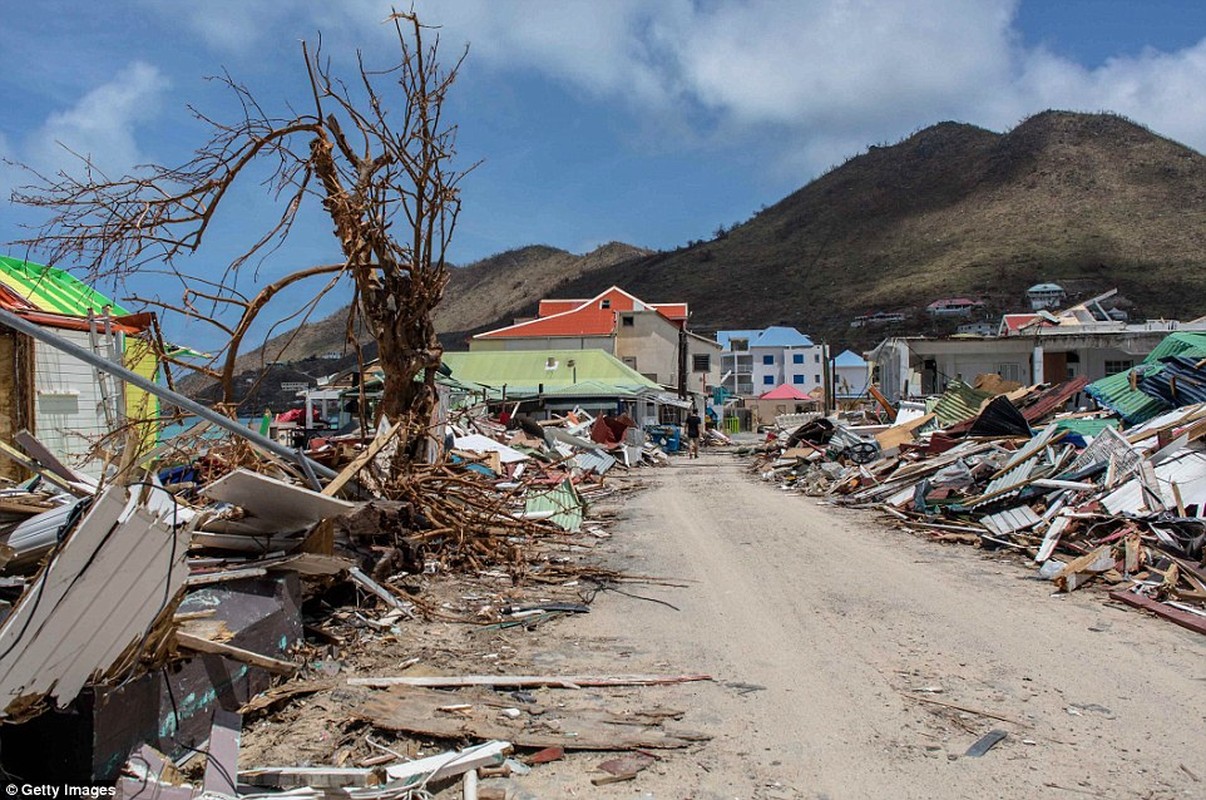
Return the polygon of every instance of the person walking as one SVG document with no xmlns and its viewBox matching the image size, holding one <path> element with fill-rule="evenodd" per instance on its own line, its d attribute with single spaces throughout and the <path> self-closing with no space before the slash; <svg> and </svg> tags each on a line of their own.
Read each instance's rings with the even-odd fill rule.
<svg viewBox="0 0 1206 800">
<path fill-rule="evenodd" d="M 701 418 L 693 407 L 690 413 L 686 419 L 686 430 L 688 442 L 688 454 L 690 458 L 699 458 L 699 447 L 703 424 L 703 422 Z"/>
</svg>

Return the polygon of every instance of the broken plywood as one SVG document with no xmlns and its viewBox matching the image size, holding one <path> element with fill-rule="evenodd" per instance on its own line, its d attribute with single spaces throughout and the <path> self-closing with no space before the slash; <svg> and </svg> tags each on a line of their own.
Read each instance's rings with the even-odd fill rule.
<svg viewBox="0 0 1206 800">
<path fill-rule="evenodd" d="M 659 709 L 650 709 L 621 714 L 595 707 L 526 706 L 517 717 L 501 714 L 502 710 L 510 705 L 493 692 L 477 688 L 450 692 L 414 687 L 396 686 L 389 691 L 377 693 L 354 710 L 352 714 L 379 728 L 445 739 L 492 739 L 509 741 L 520 747 L 543 748 L 558 746 L 568 750 L 616 750 L 681 748 L 710 737 L 696 733 L 664 730 L 662 722 L 681 716 L 681 712 Z"/>
<path fill-rule="evenodd" d="M 207 524 L 208 528 L 219 530 L 286 533 L 305 529 L 322 520 L 342 514 L 355 508 L 355 504 L 328 496 L 260 474 L 243 469 L 239 469 L 225 475 L 201 490 L 201 494 L 213 500 L 232 504 L 245 510 L 248 516 L 238 521 L 238 526 L 223 525 L 223 521 L 215 520 Z"/>
</svg>

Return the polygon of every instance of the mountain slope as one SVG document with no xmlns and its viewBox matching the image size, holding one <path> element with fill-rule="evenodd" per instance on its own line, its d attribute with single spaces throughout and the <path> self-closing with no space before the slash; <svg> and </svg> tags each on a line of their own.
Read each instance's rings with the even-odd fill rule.
<svg viewBox="0 0 1206 800">
<path fill-rule="evenodd" d="M 879 309 L 912 313 L 905 332 L 928 330 L 921 308 L 939 297 L 968 295 L 985 300 L 992 315 L 1025 308 L 1024 290 L 1033 283 L 1054 281 L 1083 296 L 1116 287 L 1132 304 L 1133 316 L 1194 318 L 1206 309 L 1206 156 L 1115 115 L 1047 111 L 1002 134 L 947 121 L 921 131 L 892 146 L 870 148 L 713 241 L 656 254 L 613 243 L 582 257 L 544 246 L 524 247 L 455 271 L 435 320 L 446 348 L 460 349 L 467 335 L 533 312 L 541 297 L 589 297 L 615 283 L 651 302 L 688 301 L 696 330 L 789 324 L 837 346 L 867 346 L 886 334 L 881 328 L 850 329 L 851 318 Z M 344 322 L 341 314 L 304 331 L 287 355 L 343 350 Z M 254 353 L 241 360 L 246 369 L 262 362 Z"/>
<path fill-rule="evenodd" d="M 1196 316 L 1206 311 L 1201 300 L 1206 290 L 1206 157 L 1117 116 L 1053 112 L 1038 114 L 1004 135 L 957 123 L 936 124 L 891 147 L 875 147 L 818 179 L 714 241 L 639 260 L 583 278 L 565 288 L 571 294 L 584 296 L 615 282 L 648 299 L 691 301 L 695 326 L 713 328 L 786 323 L 834 340 L 850 337 L 849 318 L 875 309 L 912 310 L 942 296 L 970 294 L 984 298 L 995 312 L 1020 308 L 1026 286 L 1049 279 L 1101 291 L 1116 286 L 1147 315 Z"/>
<path fill-rule="evenodd" d="M 543 245 L 533 245 L 504 252 L 464 267 L 453 268 L 443 301 L 435 310 L 436 330 L 447 336 L 447 346 L 458 347 L 466 331 L 485 328 L 500 320 L 534 307 L 537 300 L 556 292 L 558 286 L 622 262 L 647 256 L 651 251 L 612 241 L 582 256 Z M 330 352 L 346 353 L 347 314 L 349 308 L 345 307 L 325 318 L 272 338 L 265 345 L 240 356 L 236 363 L 238 372 L 259 369 L 266 361 L 296 361 Z"/>
</svg>

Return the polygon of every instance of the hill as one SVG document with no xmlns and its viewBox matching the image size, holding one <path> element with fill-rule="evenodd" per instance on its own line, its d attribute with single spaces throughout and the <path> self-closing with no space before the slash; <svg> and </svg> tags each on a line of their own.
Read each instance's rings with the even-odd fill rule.
<svg viewBox="0 0 1206 800">
<path fill-rule="evenodd" d="M 534 309 L 537 299 L 554 294 L 566 283 L 623 262 L 648 256 L 651 251 L 612 241 L 582 256 L 543 245 L 532 245 L 500 253 L 473 264 L 452 268 L 449 283 L 435 317 L 436 328 L 448 349 L 464 349 L 464 340 L 468 332 L 485 329 L 528 308 Z M 324 375 L 355 362 L 355 355 L 346 344 L 348 307 L 343 308 L 325 318 L 272 338 L 265 345 L 247 352 L 236 361 L 236 372 L 258 374 L 271 362 L 291 362 L 293 366 L 312 376 Z M 283 407 L 293 400 L 270 388 L 280 383 L 273 375 L 262 381 L 263 391 L 257 392 L 249 405 Z M 191 395 L 213 399 L 206 390 L 212 382 L 193 374 L 181 381 L 181 389 Z M 347 354 L 332 360 L 319 358 L 325 354 Z M 368 346 L 364 355 L 372 358 L 376 349 Z M 299 380 L 296 374 L 287 380 Z"/>
<path fill-rule="evenodd" d="M 992 315 L 1023 308 L 1026 287 L 1053 280 L 1084 296 L 1117 287 L 1130 303 L 1132 316 L 1192 318 L 1206 311 L 1206 156 L 1117 115 L 1046 111 L 1001 134 L 955 121 L 933 125 L 892 146 L 872 147 L 713 240 L 656 254 L 615 243 L 582 257 L 544 246 L 520 248 L 455 271 L 436 323 L 447 348 L 461 348 L 467 335 L 533 312 L 541 296 L 585 297 L 617 284 L 650 301 L 689 301 L 696 330 L 789 324 L 836 345 L 864 347 L 884 336 L 885 328 L 850 329 L 851 318 L 877 310 L 907 312 L 911 321 L 897 330 L 920 333 L 930 326 L 919 309 L 939 297 L 966 295 L 985 300 Z M 341 348 L 344 326 L 337 317 L 304 332 L 291 352 L 312 353 Z"/>
<path fill-rule="evenodd" d="M 1093 293 L 1115 287 L 1135 305 L 1133 314 L 1189 318 L 1206 312 L 1206 156 L 1117 116 L 1050 111 L 1031 117 L 1005 135 L 950 121 L 927 128 L 890 147 L 873 147 L 714 240 L 641 259 L 581 278 L 564 288 L 569 295 L 586 295 L 615 282 L 650 300 L 688 299 L 697 329 L 789 324 L 833 341 L 849 341 L 861 335 L 847 326 L 852 317 L 877 310 L 913 311 L 940 297 L 968 294 L 985 300 L 993 311 L 1021 310 L 1028 285 L 1051 280 Z"/>
</svg>

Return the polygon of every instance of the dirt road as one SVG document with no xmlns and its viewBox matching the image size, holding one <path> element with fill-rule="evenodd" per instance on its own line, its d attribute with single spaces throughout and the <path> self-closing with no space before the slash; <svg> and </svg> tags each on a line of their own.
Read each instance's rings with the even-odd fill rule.
<svg viewBox="0 0 1206 800">
<path fill-rule="evenodd" d="M 696 752 L 676 752 L 631 783 L 592 788 L 579 770 L 545 771 L 547 786 L 538 796 L 750 798 L 1206 798 L 1206 640 L 1173 625 L 1111 606 L 1092 589 L 1057 598 L 1020 563 L 965 547 L 933 544 L 878 524 L 870 513 L 835 509 L 752 480 L 731 455 L 710 454 L 644 473 L 653 486 L 627 500 L 607 547 L 611 565 L 636 573 L 672 576 L 691 582 L 689 588 L 639 587 L 631 591 L 673 603 L 678 609 L 609 592 L 598 599 L 591 614 L 561 626 L 541 657 L 552 668 L 634 672 L 709 672 L 716 682 L 642 690 L 648 698 L 688 710 L 681 724 L 716 737 Z M 994 728 L 1008 732 L 1004 741 L 980 758 L 963 756 L 969 745 Z M 925 698 L 999 716 L 962 712 L 913 698 Z"/>
</svg>

